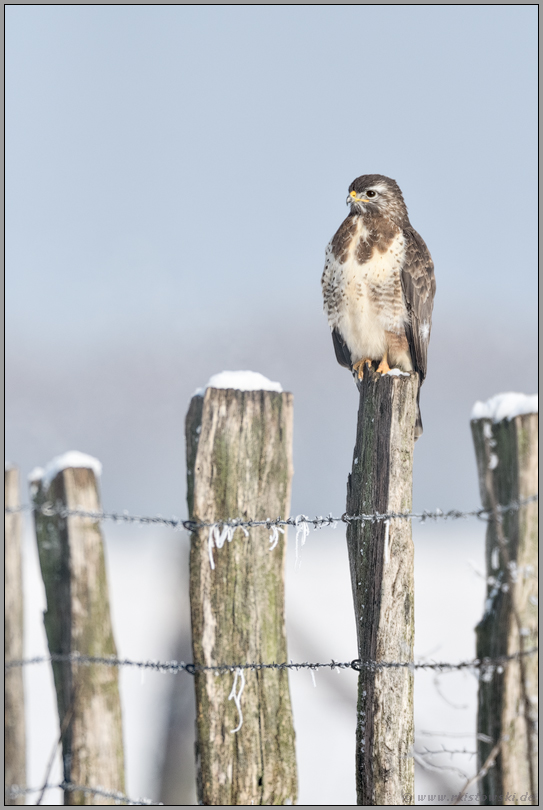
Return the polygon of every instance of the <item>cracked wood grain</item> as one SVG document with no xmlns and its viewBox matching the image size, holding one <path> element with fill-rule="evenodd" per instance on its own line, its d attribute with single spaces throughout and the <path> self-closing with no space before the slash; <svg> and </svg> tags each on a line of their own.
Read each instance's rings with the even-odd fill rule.
<svg viewBox="0 0 543 810">
<path fill-rule="evenodd" d="M 360 660 L 412 662 L 414 638 L 414 555 L 410 520 L 393 519 L 386 522 L 353 522 L 348 525 L 347 537 Z M 416 374 L 397 377 L 380 375 L 368 369 L 359 383 L 360 399 L 353 464 L 347 487 L 347 514 L 399 512 L 410 512 L 412 507 L 412 472 L 418 379 Z M 356 764 L 357 804 L 362 805 L 414 805 L 414 763 L 411 753 L 414 737 L 413 702 L 413 671 L 407 668 L 377 670 L 366 668 L 359 673 L 356 737 Z"/>
<path fill-rule="evenodd" d="M 34 515 L 40 565 L 47 601 L 44 621 L 50 653 L 70 653 L 75 651 L 89 656 L 117 656 L 111 621 L 103 542 L 99 520 L 86 517 L 47 516 L 36 509 Z M 125 792 L 124 760 L 118 668 L 99 665 L 81 665 L 69 661 L 52 663 L 60 725 L 69 717 L 62 739 L 64 781 L 84 786 L 100 786 L 106 790 Z M 37 481 L 31 483 L 31 497 L 36 505 L 57 502 L 70 509 L 101 511 L 97 482 L 93 470 L 85 468 L 68 468 L 59 472 L 46 489 Z M 115 800 L 76 791 L 64 791 L 64 805 L 99 805 L 116 804 Z"/>
<path fill-rule="evenodd" d="M 186 419 L 188 502 L 191 519 L 212 522 L 230 518 L 263 519 L 289 515 L 292 468 L 292 395 L 287 393 L 208 388 L 204 397 L 193 397 Z M 199 801 L 205 805 L 272 805 L 295 804 L 297 792 L 295 740 L 287 672 L 277 670 L 245 671 L 246 684 L 240 701 L 244 721 L 238 732 L 239 715 L 233 700 L 229 700 L 234 674 L 196 673 L 195 680 L 197 711 L 197 776 Z M 206 528 L 192 534 L 190 558 L 190 591 L 194 663 L 203 664 L 287 661 L 284 603 L 284 571 L 287 534 L 280 534 L 277 546 L 271 551 L 267 528 L 251 528 L 247 537 L 238 529 L 232 540 L 213 552 L 215 569 L 211 569 Z"/>
<path fill-rule="evenodd" d="M 538 684 L 538 655 L 530 655 L 491 672 L 480 680 L 478 699 L 478 731 L 489 739 L 478 741 L 478 758 L 480 767 L 497 741 L 503 740 L 495 765 L 480 777 L 480 791 L 486 798 L 480 804 L 495 804 L 493 797 L 502 796 L 504 804 L 538 804 L 537 694 Z M 487 595 L 484 615 L 476 629 L 478 658 L 496 657 L 538 647 L 538 502 L 532 502 L 515 511 L 505 513 L 501 521 L 489 519 L 486 537 Z M 494 423 L 489 418 L 471 422 L 483 506 L 491 511 L 502 505 L 532 496 L 538 492 L 538 413 L 532 413 Z"/>
</svg>

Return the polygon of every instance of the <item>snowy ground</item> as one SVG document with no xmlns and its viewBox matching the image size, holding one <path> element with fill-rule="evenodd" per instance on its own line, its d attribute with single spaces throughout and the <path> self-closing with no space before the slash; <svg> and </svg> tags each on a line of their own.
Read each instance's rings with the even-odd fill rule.
<svg viewBox="0 0 543 810">
<path fill-rule="evenodd" d="M 187 639 L 188 623 L 187 575 L 188 537 L 163 528 L 134 528 L 105 523 L 104 527 L 114 626 L 119 654 L 136 659 L 172 659 L 179 648 L 179 637 Z M 438 524 L 414 524 L 416 579 L 416 657 L 456 661 L 474 657 L 474 627 L 482 613 L 484 583 L 469 561 L 483 571 L 484 525 L 473 520 Z M 290 672 L 297 742 L 299 773 L 299 805 L 355 805 L 354 740 L 356 673 L 320 670 L 313 680 L 309 671 Z M 341 527 L 311 533 L 303 549 L 299 569 L 295 570 L 294 545 L 292 533 L 287 561 L 287 604 L 289 656 L 293 661 L 348 661 L 357 656 L 345 538 Z M 186 694 L 190 706 L 183 719 L 185 737 L 194 734 L 190 707 L 192 683 L 188 674 L 168 675 L 124 669 L 121 674 L 128 796 L 158 799 L 161 795 L 161 771 L 166 745 L 165 736 L 171 709 L 172 679 L 176 678 L 176 694 Z M 415 689 L 416 747 L 476 750 L 474 738 L 477 682 L 471 673 L 442 674 L 437 681 L 433 673 L 417 672 Z M 28 753 L 28 785 L 40 785 L 58 732 L 50 666 L 36 665 L 25 669 Z M 28 518 L 24 549 L 26 616 L 26 655 L 46 652 L 41 613 L 45 602 Z M 450 769 L 432 772 L 416 770 L 416 804 L 450 804 L 449 796 L 461 788 L 465 780 Z M 444 755 L 432 761 L 473 774 L 476 760 L 466 755 Z M 193 767 L 189 754 L 179 766 L 191 791 Z M 50 805 L 62 803 L 59 790 L 47 792 L 46 801 Z M 58 757 L 49 782 L 61 779 Z"/>
</svg>

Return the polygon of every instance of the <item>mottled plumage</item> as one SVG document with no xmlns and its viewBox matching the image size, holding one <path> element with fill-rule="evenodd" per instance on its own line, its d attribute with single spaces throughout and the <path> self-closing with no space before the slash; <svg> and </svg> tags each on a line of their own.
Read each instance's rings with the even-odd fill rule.
<svg viewBox="0 0 543 810">
<path fill-rule="evenodd" d="M 421 385 L 426 375 L 428 346 L 430 335 L 435 282 L 432 258 L 424 241 L 411 226 L 401 191 L 395 181 L 382 175 L 366 175 L 358 178 L 351 184 L 347 200 L 351 211 L 328 245 L 322 281 L 324 304 L 338 362 L 362 377 L 365 364 L 375 361 L 379 363 L 377 370 L 384 374 L 393 366 L 405 372 L 417 371 Z M 415 434 L 416 438 L 423 432 L 419 410 Z"/>
</svg>

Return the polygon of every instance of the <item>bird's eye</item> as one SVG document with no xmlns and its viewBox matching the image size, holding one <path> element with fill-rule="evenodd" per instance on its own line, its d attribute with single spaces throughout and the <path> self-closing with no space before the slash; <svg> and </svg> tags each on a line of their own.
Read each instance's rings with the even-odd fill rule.
<svg viewBox="0 0 543 810">
<path fill-rule="evenodd" d="M 376 196 L 376 192 L 372 190 L 370 190 L 366 192 L 366 196 L 369 198 L 372 198 Z"/>
</svg>

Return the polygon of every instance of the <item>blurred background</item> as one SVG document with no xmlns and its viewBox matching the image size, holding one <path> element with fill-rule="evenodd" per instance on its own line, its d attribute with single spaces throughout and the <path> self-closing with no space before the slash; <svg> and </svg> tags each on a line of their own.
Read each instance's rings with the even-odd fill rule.
<svg viewBox="0 0 543 810">
<path fill-rule="evenodd" d="M 474 508 L 480 503 L 468 420 L 473 402 L 503 391 L 535 392 L 537 323 L 536 204 L 536 6 L 46 6 L 27 5 L 6 8 L 6 457 L 20 467 L 23 483 L 31 469 L 70 449 L 92 454 L 103 463 L 103 507 L 140 513 L 186 516 L 183 427 L 190 397 L 212 374 L 225 369 L 257 370 L 295 394 L 293 514 L 342 514 L 355 434 L 358 394 L 349 373 L 337 364 L 322 307 L 320 284 L 325 246 L 347 213 L 347 186 L 359 174 L 380 173 L 395 178 L 404 192 L 412 224 L 424 237 L 435 261 L 437 285 L 428 374 L 420 398 L 425 433 L 415 447 L 414 508 Z M 123 657 L 191 658 L 185 584 L 188 538 L 163 531 L 130 530 L 105 524 L 117 644 Z M 464 522 L 453 526 L 417 526 L 417 654 L 470 657 L 474 651 L 473 627 L 482 611 L 483 585 L 466 560 L 482 570 L 483 526 Z M 192 683 L 179 675 L 173 688 L 165 676 L 123 673 L 129 792 L 183 804 L 192 800 Z M 354 673 L 318 675 L 316 691 L 307 672 L 291 674 L 300 764 L 300 804 L 354 804 Z M 300 571 L 288 570 L 289 655 L 348 661 L 356 652 L 345 545 L 340 529 L 308 539 Z M 448 675 L 454 709 L 419 677 L 418 728 L 473 732 L 476 681 Z M 29 784 L 40 783 L 55 735 L 51 678 L 44 667 L 26 671 L 32 721 L 29 731 Z M 27 654 L 43 649 L 40 590 L 31 527 L 26 521 Z M 461 787 L 463 779 L 443 770 L 419 775 L 420 796 Z"/>
</svg>

